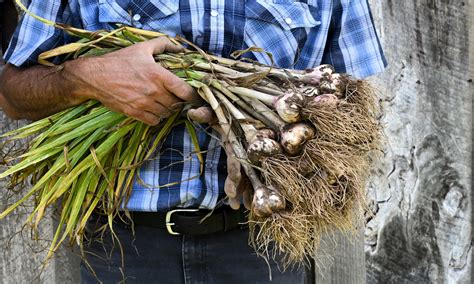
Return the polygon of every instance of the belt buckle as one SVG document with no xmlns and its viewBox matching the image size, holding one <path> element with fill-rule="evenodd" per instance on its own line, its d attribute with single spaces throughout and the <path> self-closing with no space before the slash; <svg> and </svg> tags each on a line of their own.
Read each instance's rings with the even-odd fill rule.
<svg viewBox="0 0 474 284">
<path fill-rule="evenodd" d="M 180 235 L 180 233 L 173 231 L 172 226 L 176 224 L 175 223 L 171 223 L 171 219 L 172 215 L 173 214 L 177 212 L 196 212 L 200 210 L 198 209 L 173 209 L 175 210 L 168 211 L 166 214 L 165 219 L 165 223 L 168 233 L 172 235 Z"/>
</svg>

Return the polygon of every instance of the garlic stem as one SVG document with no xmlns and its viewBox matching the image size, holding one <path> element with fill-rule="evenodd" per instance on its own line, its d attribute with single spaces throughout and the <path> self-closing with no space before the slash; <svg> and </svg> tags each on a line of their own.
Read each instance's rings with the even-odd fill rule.
<svg viewBox="0 0 474 284">
<path fill-rule="evenodd" d="M 279 69 L 271 68 L 271 66 L 261 65 L 256 64 L 242 61 L 232 60 L 232 59 L 215 56 L 210 56 L 211 59 L 223 64 L 234 67 L 243 69 L 247 71 L 259 71 L 268 72 L 273 75 L 278 75 L 288 77 L 288 74 L 298 77 L 306 73 L 304 70 L 284 69 Z"/>
<path fill-rule="evenodd" d="M 234 76 L 243 76 L 246 74 L 221 65 L 203 62 L 194 62 L 194 67 L 210 71 L 215 71 L 229 75 Z"/>
<path fill-rule="evenodd" d="M 256 85 L 252 87 L 258 91 L 262 92 L 276 96 L 283 96 L 284 94 L 284 92 L 266 86 Z"/>
<path fill-rule="evenodd" d="M 237 94 L 241 96 L 244 96 L 250 98 L 256 99 L 264 103 L 269 106 L 272 106 L 274 101 L 275 101 L 275 96 L 254 90 L 242 87 L 234 86 L 228 86 L 227 88 L 232 92 Z"/>
<path fill-rule="evenodd" d="M 213 109 L 218 119 L 220 125 L 223 129 L 225 134 L 226 134 L 234 152 L 238 159 L 243 160 L 247 160 L 247 154 L 243 146 L 237 138 L 235 134 L 232 130 L 222 109 L 222 108 L 209 87 L 203 84 L 200 84 L 200 89 L 203 93 L 199 92 L 205 101 L 206 100 Z M 250 164 L 243 162 L 241 165 L 250 181 L 254 189 L 263 187 L 263 185 L 254 169 Z"/>
<path fill-rule="evenodd" d="M 253 116 L 255 118 L 263 123 L 267 126 L 276 130 L 278 130 L 275 123 L 270 120 L 265 116 L 258 112 L 252 107 L 239 97 L 227 89 L 224 85 L 226 83 L 216 80 L 211 81 L 211 86 L 223 93 L 226 96 L 234 103 L 236 104 L 242 109 Z"/>
<path fill-rule="evenodd" d="M 254 168 L 248 163 L 244 162 L 240 164 L 244 170 L 254 189 L 254 194 L 252 204 L 252 210 L 259 216 L 269 216 L 274 213 L 285 209 L 286 205 L 286 201 L 282 195 L 276 190 L 265 186 L 261 181 Z M 203 95 L 214 110 L 221 126 L 226 134 L 228 139 L 231 144 L 233 150 L 238 159 L 248 160 L 247 154 L 245 149 L 232 130 L 220 105 L 209 87 L 203 84 L 201 88 L 204 94 Z"/>
<path fill-rule="evenodd" d="M 278 133 L 282 127 L 286 125 L 286 124 L 273 110 L 268 107 L 263 103 L 257 99 L 253 99 L 248 97 L 242 96 L 241 95 L 242 100 L 243 100 L 254 108 L 254 110 L 267 118 L 267 121 L 269 121 L 273 124 L 267 125 Z"/>
<path fill-rule="evenodd" d="M 214 90 L 214 93 L 220 100 L 228 110 L 235 119 L 240 120 L 245 120 L 246 116 L 231 103 L 227 98 L 227 97 L 217 90 Z M 239 123 L 240 126 L 244 132 L 246 139 L 247 142 L 250 143 L 253 141 L 257 133 L 257 129 L 252 125 L 248 123 Z"/>
</svg>

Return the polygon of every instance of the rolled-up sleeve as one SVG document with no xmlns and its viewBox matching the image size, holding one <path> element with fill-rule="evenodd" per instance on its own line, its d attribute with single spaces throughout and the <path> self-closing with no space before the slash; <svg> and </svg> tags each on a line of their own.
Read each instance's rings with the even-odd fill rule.
<svg viewBox="0 0 474 284">
<path fill-rule="evenodd" d="M 334 3 L 331 25 L 328 40 L 322 60 L 322 63 L 327 63 L 333 65 L 338 72 L 342 72 L 350 74 L 358 78 L 365 78 L 369 76 L 383 71 L 387 64 L 378 36 L 375 29 L 371 12 L 367 0 L 335 0 Z"/>
<path fill-rule="evenodd" d="M 27 66 L 37 64 L 38 60 L 38 55 L 45 51 L 49 50 L 65 43 L 67 36 L 63 31 L 52 26 L 46 24 L 26 14 L 25 14 L 20 21 L 12 37 L 8 48 L 4 56 L 5 61 L 16 66 Z M 28 10 L 32 13 L 38 16 L 57 23 L 69 24 L 69 18 L 66 7 L 67 7 L 66 1 L 52 1 L 34 0 L 27 4 Z"/>
</svg>

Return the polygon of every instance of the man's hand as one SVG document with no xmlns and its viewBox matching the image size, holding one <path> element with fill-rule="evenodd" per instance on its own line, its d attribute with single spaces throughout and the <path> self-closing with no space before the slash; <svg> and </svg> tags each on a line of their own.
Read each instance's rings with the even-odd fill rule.
<svg viewBox="0 0 474 284">
<path fill-rule="evenodd" d="M 195 100 L 199 99 L 192 88 L 182 80 L 155 62 L 153 55 L 165 52 L 178 52 L 183 50 L 164 37 L 136 44 L 102 56 L 83 58 L 67 61 L 62 69 L 48 67 L 39 65 L 28 67 L 18 67 L 8 64 L 5 68 L 0 80 L 0 90 L 3 94 L 3 98 L 0 102 L 0 107 L 6 110 L 9 116 L 16 119 L 25 118 L 35 120 L 40 119 L 69 107 L 77 105 L 89 99 L 96 99 L 112 110 L 122 113 L 151 125 L 157 124 L 161 118 L 166 116 L 182 102 Z"/>
<path fill-rule="evenodd" d="M 83 58 L 70 62 L 66 62 L 62 71 L 65 79 L 71 81 L 75 87 L 72 91 L 73 95 L 80 100 L 95 99 L 99 101 L 111 110 L 120 112 L 150 125 L 155 125 L 160 122 L 161 118 L 166 117 L 184 101 L 191 101 L 200 99 L 193 88 L 176 76 L 155 62 L 153 56 L 165 52 L 181 52 L 182 48 L 174 44 L 165 37 L 161 37 L 137 44 L 99 57 Z"/>
<path fill-rule="evenodd" d="M 188 117 L 193 120 L 199 123 L 208 123 L 220 134 L 227 157 L 227 171 L 228 175 L 225 181 L 224 190 L 229 199 L 229 205 L 236 210 L 240 208 L 242 198 L 245 208 L 250 209 L 252 200 L 252 187 L 250 182 L 247 177 L 243 172 L 241 168 L 240 162 L 236 157 L 231 145 L 227 139 L 227 135 L 223 133 L 223 129 L 216 122 L 216 118 L 213 111 L 210 107 L 202 107 L 195 109 L 190 109 L 188 112 Z"/>
</svg>

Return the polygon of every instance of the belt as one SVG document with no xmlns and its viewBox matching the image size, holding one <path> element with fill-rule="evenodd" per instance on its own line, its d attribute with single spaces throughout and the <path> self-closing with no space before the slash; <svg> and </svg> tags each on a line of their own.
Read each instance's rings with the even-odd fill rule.
<svg viewBox="0 0 474 284">
<path fill-rule="evenodd" d="M 234 210 L 227 206 L 222 206 L 213 211 L 200 209 L 176 209 L 165 213 L 159 212 L 132 212 L 131 216 L 135 225 L 139 225 L 160 228 L 166 228 L 169 233 L 173 235 L 203 235 L 228 231 L 245 226 L 247 219 L 247 215 L 245 209 Z"/>
</svg>

